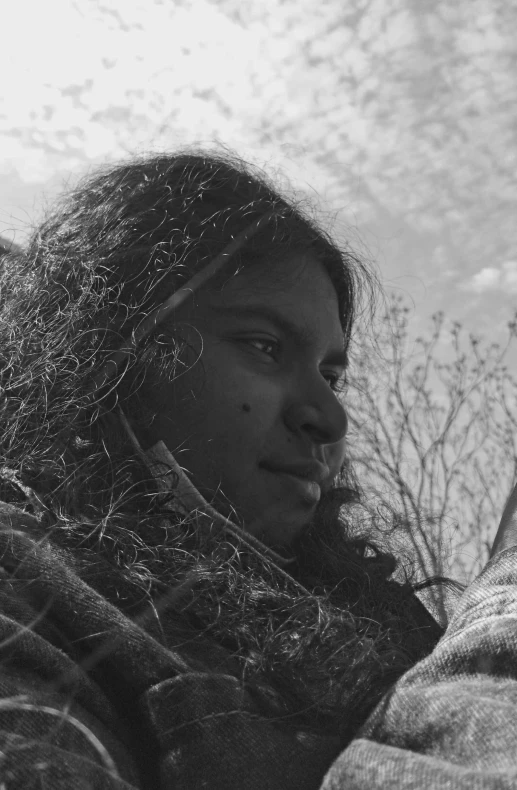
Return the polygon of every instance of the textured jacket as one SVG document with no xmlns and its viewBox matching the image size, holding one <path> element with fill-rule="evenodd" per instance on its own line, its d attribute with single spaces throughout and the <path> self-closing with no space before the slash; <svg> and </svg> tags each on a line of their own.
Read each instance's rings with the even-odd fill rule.
<svg viewBox="0 0 517 790">
<path fill-rule="evenodd" d="M 0 781 L 9 790 L 44 788 L 55 790 L 134 789 L 290 790 L 404 788 L 517 788 L 517 630 L 515 626 L 517 552 L 511 548 L 492 561 L 477 581 L 463 596 L 454 619 L 434 651 L 395 684 L 348 747 L 340 753 L 339 741 L 274 718 L 252 691 L 243 687 L 229 653 L 201 636 L 181 640 L 181 623 L 175 630 L 175 643 L 166 646 L 86 584 L 49 544 L 31 539 L 31 518 L 9 506 L 1 506 L 3 528 L 0 535 Z"/>
</svg>

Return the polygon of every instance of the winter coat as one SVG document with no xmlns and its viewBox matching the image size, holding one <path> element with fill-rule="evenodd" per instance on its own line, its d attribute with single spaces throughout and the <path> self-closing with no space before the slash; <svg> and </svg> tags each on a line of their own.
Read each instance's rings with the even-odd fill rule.
<svg viewBox="0 0 517 790">
<path fill-rule="evenodd" d="M 343 752 L 337 738 L 321 735 L 272 716 L 239 679 L 239 669 L 229 653 L 200 634 L 194 639 L 177 623 L 174 642 L 166 647 L 86 583 L 49 543 L 32 539 L 33 519 L 10 505 L 2 505 L 0 539 L 0 785 L 9 790 L 44 788 L 51 790 L 194 789 L 227 790 L 374 790 L 378 788 L 517 788 L 517 631 L 515 627 L 517 551 L 510 548 L 493 561 L 462 598 L 453 621 L 433 652 L 399 680 Z"/>
</svg>

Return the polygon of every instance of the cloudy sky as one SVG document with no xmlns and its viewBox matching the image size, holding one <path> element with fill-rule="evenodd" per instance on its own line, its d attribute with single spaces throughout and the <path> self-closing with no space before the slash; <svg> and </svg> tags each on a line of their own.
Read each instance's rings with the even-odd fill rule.
<svg viewBox="0 0 517 790">
<path fill-rule="evenodd" d="M 440 309 L 469 327 L 497 340 L 517 304 L 517 257 L 516 200 L 517 4 L 511 0 L 312 0 L 87 0 L 17 0 L 4 11 L 0 67 L 3 77 L 0 95 L 0 234 L 21 243 L 48 203 L 65 186 L 100 163 L 147 151 L 173 149 L 184 144 L 227 145 L 277 176 L 282 187 L 290 183 L 317 199 L 338 233 L 374 260 L 385 286 L 412 299 L 414 331 L 420 331 L 431 312 Z"/>
</svg>

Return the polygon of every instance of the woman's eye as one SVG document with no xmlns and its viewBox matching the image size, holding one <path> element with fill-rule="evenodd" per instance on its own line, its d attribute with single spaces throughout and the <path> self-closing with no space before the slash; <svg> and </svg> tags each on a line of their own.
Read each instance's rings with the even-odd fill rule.
<svg viewBox="0 0 517 790">
<path fill-rule="evenodd" d="M 278 342 L 269 339 L 259 338 L 248 338 L 245 342 L 250 343 L 253 347 L 269 356 L 275 356 L 278 351 Z"/>
<path fill-rule="evenodd" d="M 331 389 L 336 392 L 342 392 L 345 388 L 346 384 L 346 380 L 344 375 L 333 372 L 325 373 L 322 374 L 325 379 L 328 383 Z"/>
</svg>

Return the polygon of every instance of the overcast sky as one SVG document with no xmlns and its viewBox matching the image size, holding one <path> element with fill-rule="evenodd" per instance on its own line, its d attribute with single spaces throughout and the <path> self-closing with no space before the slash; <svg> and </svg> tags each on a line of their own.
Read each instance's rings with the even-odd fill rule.
<svg viewBox="0 0 517 790">
<path fill-rule="evenodd" d="M 326 211 L 336 212 L 335 232 L 373 257 L 384 284 L 407 295 L 413 302 L 415 332 L 424 325 L 431 311 L 442 309 L 471 328 L 497 339 L 517 304 L 516 154 L 517 48 L 517 3 L 513 0 L 438 0 L 432 3 L 407 0 L 177 0 L 17 0 L 4 9 L 0 69 L 3 76 L 0 100 L 0 233 L 21 243 L 54 194 L 99 163 L 153 150 L 170 150 L 189 143 L 225 144 L 296 187 L 310 192 Z"/>
</svg>

